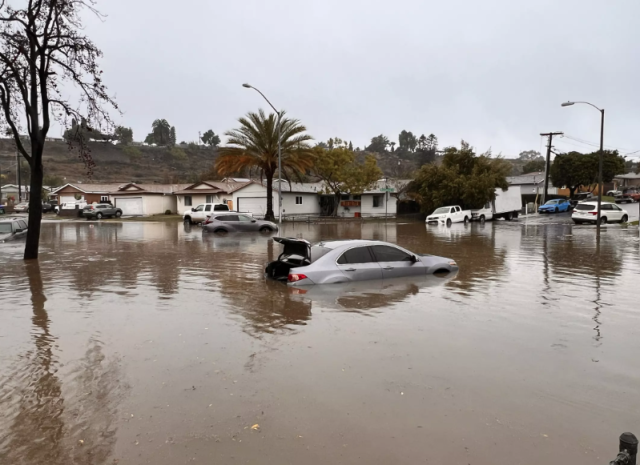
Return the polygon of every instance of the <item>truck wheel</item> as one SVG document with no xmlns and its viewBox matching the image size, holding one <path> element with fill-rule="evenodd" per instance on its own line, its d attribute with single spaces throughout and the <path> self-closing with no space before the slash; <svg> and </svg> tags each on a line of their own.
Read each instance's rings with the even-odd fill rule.
<svg viewBox="0 0 640 465">
<path fill-rule="evenodd" d="M 469 223 L 469 219 L 466 215 L 464 218 L 464 223 L 465 225 Z"/>
<path fill-rule="evenodd" d="M 191 217 L 189 216 L 187 216 L 184 218 L 184 222 L 186 222 L 190 224 L 193 224 L 191 220 Z"/>
<path fill-rule="evenodd" d="M 514 219 L 517 219 L 519 215 L 519 213 L 517 212 L 515 212 L 513 213 Z"/>
<path fill-rule="evenodd" d="M 484 224 L 486 220 L 485 216 L 483 215 L 481 215 L 479 219 L 481 224 Z"/>
<path fill-rule="evenodd" d="M 447 227 L 450 227 L 452 225 L 452 221 L 449 217 L 446 222 Z"/>
<path fill-rule="evenodd" d="M 511 212 L 507 213 L 505 219 L 508 221 L 512 221 L 513 219 L 513 214 L 514 213 Z"/>
</svg>

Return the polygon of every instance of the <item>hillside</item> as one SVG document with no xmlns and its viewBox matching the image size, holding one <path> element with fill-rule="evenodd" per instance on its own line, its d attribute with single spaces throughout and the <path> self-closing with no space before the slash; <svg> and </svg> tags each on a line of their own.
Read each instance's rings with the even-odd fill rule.
<svg viewBox="0 0 640 465">
<path fill-rule="evenodd" d="M 137 146 L 121 147 L 110 143 L 92 142 L 89 147 L 95 164 L 92 182 L 110 182 L 133 181 L 141 183 L 163 182 L 161 183 L 190 182 L 196 179 L 199 174 L 209 171 L 217 155 L 216 150 L 208 147 L 192 145 L 179 146 L 174 148 L 163 147 Z M 85 165 L 75 152 L 71 152 L 65 141 L 48 141 L 45 146 L 44 161 L 46 175 L 60 176 L 70 182 L 88 181 Z M 13 141 L 6 139 L 0 139 L 0 165 L 10 181 L 14 179 L 15 163 L 15 151 Z"/>
</svg>

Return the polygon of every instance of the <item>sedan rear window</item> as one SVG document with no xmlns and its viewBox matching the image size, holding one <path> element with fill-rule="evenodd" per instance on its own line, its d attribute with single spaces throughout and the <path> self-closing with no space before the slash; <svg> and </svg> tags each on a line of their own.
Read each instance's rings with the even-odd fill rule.
<svg viewBox="0 0 640 465">
<path fill-rule="evenodd" d="M 338 264 L 351 264 L 370 263 L 375 262 L 375 259 L 372 257 L 368 247 L 356 247 L 346 251 L 337 261 Z"/>
<path fill-rule="evenodd" d="M 587 204 L 579 204 L 577 205 L 576 205 L 575 209 L 579 211 L 588 211 L 597 210 L 597 207 L 593 205 Z"/>
</svg>

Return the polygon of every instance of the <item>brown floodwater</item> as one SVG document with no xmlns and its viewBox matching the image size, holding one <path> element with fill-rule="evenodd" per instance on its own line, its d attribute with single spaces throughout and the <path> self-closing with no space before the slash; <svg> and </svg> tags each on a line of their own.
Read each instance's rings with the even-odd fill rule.
<svg viewBox="0 0 640 465">
<path fill-rule="evenodd" d="M 219 238 L 176 223 L 122 222 L 64 222 L 44 224 L 40 262 L 26 264 L 21 260 L 22 244 L 0 244 L 0 464 L 308 464 L 443 464 L 502 465 L 555 463 L 589 465 L 609 463 L 617 453 L 617 436 L 627 430 L 640 434 L 640 270 L 638 228 L 606 227 L 598 240 L 592 227 L 574 227 L 556 219 L 543 222 L 527 221 L 428 227 L 421 223 L 286 224 L 282 235 L 311 239 L 357 238 L 389 240 L 419 253 L 434 253 L 455 259 L 461 267 L 457 276 L 315 288 L 304 294 L 263 278 L 264 263 L 277 257 L 281 247 L 268 236 L 246 234 Z"/>
</svg>

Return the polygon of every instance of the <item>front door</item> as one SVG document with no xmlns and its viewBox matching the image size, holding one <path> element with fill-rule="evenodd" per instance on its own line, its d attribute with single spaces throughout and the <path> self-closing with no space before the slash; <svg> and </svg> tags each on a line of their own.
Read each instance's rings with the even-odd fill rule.
<svg viewBox="0 0 640 465">
<path fill-rule="evenodd" d="M 239 222 L 235 224 L 238 231 L 247 232 L 253 231 L 257 230 L 257 223 L 255 223 L 253 218 L 249 216 L 245 215 L 238 215 Z"/>
<path fill-rule="evenodd" d="M 337 261 L 337 265 L 341 272 L 351 281 L 358 281 L 382 279 L 382 271 L 379 265 L 375 260 L 368 246 L 352 247 L 342 254 Z"/>
<path fill-rule="evenodd" d="M 389 279 L 408 276 L 422 276 L 426 275 L 426 266 L 420 261 L 413 262 L 412 255 L 398 248 L 384 245 L 376 245 L 371 247 L 373 253 L 382 270 L 383 279 Z"/>
</svg>

